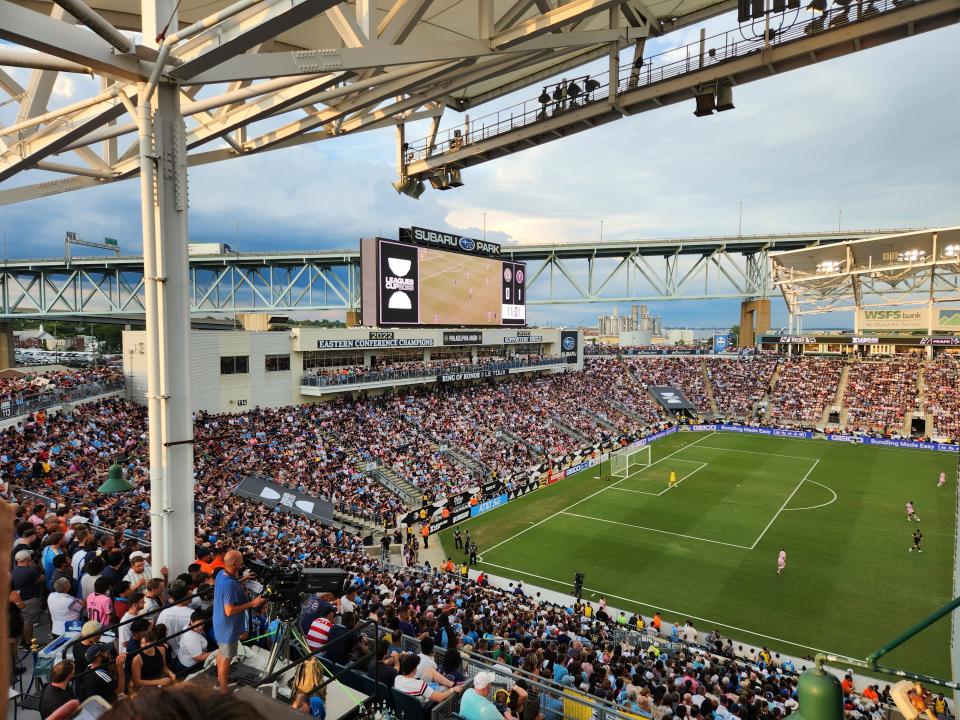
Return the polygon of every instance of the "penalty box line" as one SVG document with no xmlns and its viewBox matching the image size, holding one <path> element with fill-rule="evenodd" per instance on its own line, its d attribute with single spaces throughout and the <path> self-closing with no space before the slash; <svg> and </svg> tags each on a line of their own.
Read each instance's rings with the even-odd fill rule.
<svg viewBox="0 0 960 720">
<path fill-rule="evenodd" d="M 705 538 L 681 533 L 616 521 L 603 518 L 562 511 L 561 514 L 568 516 L 626 527 L 657 533 L 670 535 L 687 539 L 703 542 L 722 545 L 747 550 L 753 550 L 752 546 L 743 545 Z"/>
<path fill-rule="evenodd" d="M 708 463 L 677 458 L 673 462 L 681 462 L 693 464 L 700 466 L 676 481 L 674 487 L 709 465 Z M 670 487 L 658 492 L 654 492 L 637 490 L 612 485 L 606 489 L 647 495 L 657 497 L 663 495 Z M 639 471 L 621 480 L 621 482 L 633 479 L 639 479 L 641 476 L 651 465 L 643 468 Z"/>
<path fill-rule="evenodd" d="M 561 510 L 549 515 L 538 522 L 526 528 L 485 550 L 484 554 L 488 553 L 512 541 L 527 532 L 555 517 L 559 516 L 563 513 L 570 510 L 597 495 L 609 489 L 615 487 L 628 478 L 624 478 L 583 498 Z M 695 445 L 700 442 L 709 438 L 717 432 L 715 430 L 699 439 L 682 447 L 647 466 L 650 467 L 664 461 L 690 447 Z M 483 555 L 478 558 L 482 561 Z"/>
</svg>

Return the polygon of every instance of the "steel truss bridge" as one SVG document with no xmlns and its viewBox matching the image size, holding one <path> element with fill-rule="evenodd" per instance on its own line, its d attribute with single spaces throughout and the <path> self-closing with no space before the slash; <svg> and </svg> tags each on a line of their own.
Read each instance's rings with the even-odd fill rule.
<svg viewBox="0 0 960 720">
<path fill-rule="evenodd" d="M 624 241 L 503 247 L 504 258 L 528 263 L 528 303 L 535 304 L 634 302 L 676 299 L 761 298 L 771 295 L 769 253 L 828 245 L 896 231 L 859 231 Z M 360 301 L 359 251 L 326 250 L 317 252 L 245 253 L 189 257 L 189 287 L 190 311 L 202 314 L 339 310 L 357 309 Z M 143 258 L 138 256 L 12 260 L 0 267 L 0 316 L 5 317 L 133 317 L 145 311 Z"/>
</svg>

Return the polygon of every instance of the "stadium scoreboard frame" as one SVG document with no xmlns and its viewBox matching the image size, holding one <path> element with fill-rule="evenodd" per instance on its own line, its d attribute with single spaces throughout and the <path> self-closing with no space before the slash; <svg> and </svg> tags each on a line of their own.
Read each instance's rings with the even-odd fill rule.
<svg viewBox="0 0 960 720">
<path fill-rule="evenodd" d="M 526 263 L 501 259 L 499 244 L 414 227 L 400 229 L 399 241 L 378 237 L 361 239 L 361 315 L 363 325 L 376 327 L 526 327 Z"/>
</svg>

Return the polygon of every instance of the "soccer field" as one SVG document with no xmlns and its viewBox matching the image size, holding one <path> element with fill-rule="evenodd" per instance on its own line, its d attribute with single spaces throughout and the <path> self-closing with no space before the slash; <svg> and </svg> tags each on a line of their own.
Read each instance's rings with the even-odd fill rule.
<svg viewBox="0 0 960 720">
<path fill-rule="evenodd" d="M 820 650 L 861 658 L 951 599 L 955 531 L 957 455 L 947 453 L 733 434 L 681 432 L 654 443 L 651 466 L 635 469 L 628 477 L 603 480 L 595 467 L 464 523 L 480 548 L 481 570 L 570 593 L 574 571 L 586 572 L 584 598 L 606 597 L 612 606 L 649 615 L 658 609 L 671 621 L 692 618 L 696 627 L 803 656 Z M 885 658 L 887 664 L 949 677 L 949 619 L 944 619 Z M 916 526 L 923 532 L 922 554 L 907 552 Z M 451 528 L 440 534 L 445 550 L 455 558 Z M 787 551 L 787 568 L 777 576 L 777 555 L 782 547 Z M 906 520 L 905 502 L 913 501 L 920 523 Z M 667 490 L 670 469 L 677 471 L 678 485 Z M 937 488 L 939 472 L 947 472 L 947 485 Z"/>
</svg>

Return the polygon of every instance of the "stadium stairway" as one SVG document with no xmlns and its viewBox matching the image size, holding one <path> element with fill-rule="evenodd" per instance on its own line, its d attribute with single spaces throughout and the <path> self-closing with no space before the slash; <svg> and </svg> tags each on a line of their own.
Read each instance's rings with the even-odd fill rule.
<svg viewBox="0 0 960 720">
<path fill-rule="evenodd" d="M 522 438 L 514 434 L 504 427 L 500 427 L 499 430 L 500 436 L 508 441 L 512 444 L 518 444 L 527 447 L 533 455 L 542 455 L 542 453 L 538 452 L 532 445 Z"/>
<path fill-rule="evenodd" d="M 447 441 L 442 441 L 440 447 L 446 444 L 446 449 L 440 451 L 453 462 L 467 469 L 472 475 L 478 479 L 482 479 L 491 476 L 491 469 L 484 463 L 473 456 L 461 447 Z"/>
<path fill-rule="evenodd" d="M 847 421 L 847 410 L 844 405 L 844 396 L 848 384 L 849 370 L 849 364 L 844 364 L 834 400 L 831 404 L 826 407 L 821 420 L 822 424 L 827 426 L 830 412 L 839 410 L 840 416 L 840 428 L 845 430 Z"/>
<path fill-rule="evenodd" d="M 421 494 L 417 488 L 390 467 L 378 461 L 370 461 L 366 462 L 360 462 L 355 465 L 356 470 L 378 483 L 400 498 L 408 509 L 419 507 Z"/>
<path fill-rule="evenodd" d="M 555 416 L 551 416 L 550 421 L 565 434 L 583 445 L 586 445 L 590 443 L 590 439 L 574 428 L 558 420 Z"/>
<path fill-rule="evenodd" d="M 755 414 L 758 406 L 764 406 L 766 410 L 765 415 L 769 416 L 771 409 L 770 401 L 772 396 L 772 391 L 775 389 L 780 377 L 782 366 L 779 361 L 775 367 L 773 372 L 770 377 L 767 387 L 762 397 L 754 407 Z"/>
<path fill-rule="evenodd" d="M 701 370 L 703 375 L 706 394 L 712 414 L 715 417 L 719 416 L 718 407 L 714 396 L 710 374 L 705 361 L 701 359 Z"/>
<path fill-rule="evenodd" d="M 598 413 L 594 412 L 591 410 L 584 408 L 580 411 L 597 421 L 604 428 L 611 433 L 618 434 L 619 432 L 618 428 L 607 419 Z"/>
</svg>

